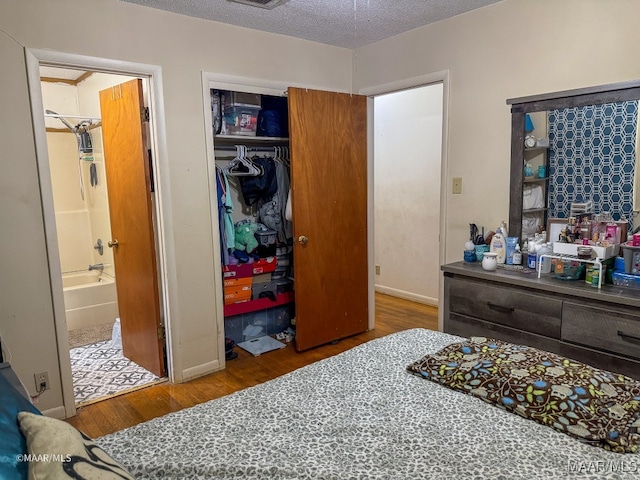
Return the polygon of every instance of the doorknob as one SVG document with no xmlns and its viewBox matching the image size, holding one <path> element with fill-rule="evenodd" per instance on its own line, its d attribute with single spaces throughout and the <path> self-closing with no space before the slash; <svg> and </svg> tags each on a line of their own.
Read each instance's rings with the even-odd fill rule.
<svg viewBox="0 0 640 480">
<path fill-rule="evenodd" d="M 108 241 L 108 246 L 111 248 L 118 247 L 119 243 L 117 239 L 112 240 Z"/>
<path fill-rule="evenodd" d="M 308 237 L 304 236 L 299 236 L 298 240 L 299 242 L 300 243 L 304 245 L 307 244 L 308 241 Z"/>
</svg>

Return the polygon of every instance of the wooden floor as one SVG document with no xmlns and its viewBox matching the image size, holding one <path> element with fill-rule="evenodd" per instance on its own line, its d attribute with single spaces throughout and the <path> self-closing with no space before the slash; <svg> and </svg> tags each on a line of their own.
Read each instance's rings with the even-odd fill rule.
<svg viewBox="0 0 640 480">
<path fill-rule="evenodd" d="M 311 363 L 337 354 L 369 340 L 407 329 L 419 327 L 437 330 L 438 314 L 437 308 L 376 293 L 376 314 L 375 329 L 340 341 L 335 344 L 326 345 L 301 353 L 296 353 L 292 345 L 257 357 L 237 348 L 239 358 L 226 362 L 226 369 L 182 384 L 163 383 L 89 405 L 78 410 L 77 415 L 67 421 L 90 437 L 94 438 L 123 429 L 165 414 L 193 406 L 269 380 Z"/>
</svg>

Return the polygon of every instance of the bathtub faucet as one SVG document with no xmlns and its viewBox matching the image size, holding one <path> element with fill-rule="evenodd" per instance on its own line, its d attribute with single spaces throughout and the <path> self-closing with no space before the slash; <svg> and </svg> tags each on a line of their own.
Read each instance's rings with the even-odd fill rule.
<svg viewBox="0 0 640 480">
<path fill-rule="evenodd" d="M 98 263 L 100 264 L 95 264 L 91 265 L 91 263 L 88 268 L 89 271 L 96 270 L 103 271 L 104 267 L 104 264 L 102 263 Z"/>
</svg>

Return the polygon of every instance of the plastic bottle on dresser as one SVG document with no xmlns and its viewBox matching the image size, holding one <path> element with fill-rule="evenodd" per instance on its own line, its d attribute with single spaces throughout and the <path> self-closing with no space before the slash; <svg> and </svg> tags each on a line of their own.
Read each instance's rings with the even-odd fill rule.
<svg viewBox="0 0 640 480">
<path fill-rule="evenodd" d="M 541 262 L 540 269 L 540 273 L 550 273 L 551 271 L 552 259 L 549 257 L 545 257 L 541 258 L 543 255 L 552 253 L 552 247 L 550 243 L 543 243 L 540 247 L 537 253 L 538 262 Z"/>
<path fill-rule="evenodd" d="M 501 227 L 499 227 L 494 234 L 491 240 L 490 247 L 490 252 L 497 253 L 497 264 L 505 264 L 506 258 L 506 240 Z"/>
<path fill-rule="evenodd" d="M 536 233 L 534 238 L 529 238 L 529 246 L 528 244 L 529 255 L 527 258 L 527 267 L 532 268 L 534 271 L 538 266 L 538 249 L 539 251 L 542 244 L 542 239 L 538 233 Z"/>
<path fill-rule="evenodd" d="M 522 263 L 522 255 L 521 250 L 519 244 L 516 244 L 515 251 L 513 255 L 513 265 L 521 265 Z"/>
</svg>

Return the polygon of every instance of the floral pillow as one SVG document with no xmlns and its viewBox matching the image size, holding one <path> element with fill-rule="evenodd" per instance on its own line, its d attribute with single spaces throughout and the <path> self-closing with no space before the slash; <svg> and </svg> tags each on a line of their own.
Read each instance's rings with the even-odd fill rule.
<svg viewBox="0 0 640 480">
<path fill-rule="evenodd" d="M 592 367 L 555 354 L 529 347 L 481 337 L 473 337 L 466 341 L 449 345 L 433 355 L 428 355 L 408 366 L 407 371 L 455 390 L 473 395 L 487 402 L 548 426 L 588 443 L 619 453 L 636 452 L 640 449 L 640 382 L 628 377 Z"/>
</svg>

